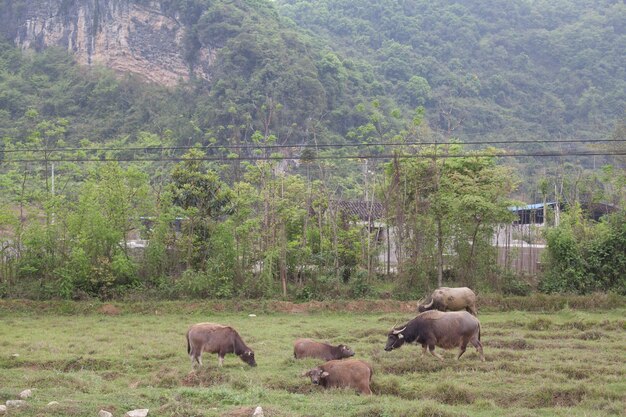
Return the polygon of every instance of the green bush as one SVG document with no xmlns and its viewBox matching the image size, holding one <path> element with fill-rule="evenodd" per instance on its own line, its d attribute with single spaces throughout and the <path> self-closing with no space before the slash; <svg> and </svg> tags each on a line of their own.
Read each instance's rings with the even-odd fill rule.
<svg viewBox="0 0 626 417">
<path fill-rule="evenodd" d="M 527 296 L 531 294 L 532 288 L 530 284 L 525 280 L 523 275 L 519 276 L 512 271 L 506 271 L 503 276 L 501 290 L 504 295 Z"/>
<path fill-rule="evenodd" d="M 233 282 L 231 278 L 221 275 L 213 275 L 207 271 L 185 270 L 176 284 L 176 293 L 180 296 L 200 298 L 230 298 L 233 294 Z"/>
<path fill-rule="evenodd" d="M 350 282 L 350 293 L 351 297 L 356 298 L 364 298 L 369 296 L 373 294 L 373 289 L 372 285 L 368 281 L 368 275 L 367 271 L 359 270 L 354 276 Z"/>
<path fill-rule="evenodd" d="M 584 219 L 579 211 L 575 207 L 569 215 L 564 215 L 562 223 L 557 227 L 546 231 L 546 238 L 548 245 L 546 260 L 547 269 L 539 284 L 539 289 L 546 293 L 569 292 L 581 294 L 587 294 L 598 291 L 612 291 L 622 294 L 626 294 L 626 221 L 623 211 L 604 217 L 602 222 L 597 224 L 589 220 Z"/>
</svg>

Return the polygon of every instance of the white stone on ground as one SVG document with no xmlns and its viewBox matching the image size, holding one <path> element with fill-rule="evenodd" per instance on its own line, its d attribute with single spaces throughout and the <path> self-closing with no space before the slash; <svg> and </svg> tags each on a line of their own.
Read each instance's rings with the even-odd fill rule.
<svg viewBox="0 0 626 417">
<path fill-rule="evenodd" d="M 257 406 L 252 416 L 253 417 L 264 417 L 264 415 L 263 410 L 261 406 Z"/>
<path fill-rule="evenodd" d="M 59 405 L 59 402 L 55 401 L 52 401 L 47 404 L 47 407 L 54 407 Z"/>
<path fill-rule="evenodd" d="M 135 409 L 137 410 L 128 411 L 125 415 L 125 417 L 146 417 L 148 414 L 149 409 Z"/>
<path fill-rule="evenodd" d="M 22 399 L 26 399 L 32 396 L 32 391 L 31 389 L 27 389 L 20 392 L 19 397 Z"/>
<path fill-rule="evenodd" d="M 99 417 L 113 417 L 112 413 L 109 412 L 104 410 L 100 410 L 98 416 Z"/>
<path fill-rule="evenodd" d="M 2 415 L 6 413 L 7 409 L 6 405 L 0 405 L 0 415 Z"/>
<path fill-rule="evenodd" d="M 23 407 L 27 405 L 27 402 L 22 400 L 7 400 L 5 404 L 6 404 L 7 409 L 14 408 L 18 408 Z"/>
</svg>

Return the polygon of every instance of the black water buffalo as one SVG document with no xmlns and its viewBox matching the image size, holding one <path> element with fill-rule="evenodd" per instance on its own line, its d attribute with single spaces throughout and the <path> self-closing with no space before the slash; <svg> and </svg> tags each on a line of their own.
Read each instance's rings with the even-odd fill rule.
<svg viewBox="0 0 626 417">
<path fill-rule="evenodd" d="M 199 323 L 191 326 L 188 331 L 186 336 L 187 340 L 187 352 L 191 359 L 192 371 L 195 364 L 202 366 L 201 356 L 203 352 L 214 353 L 218 354 L 219 367 L 223 365 L 224 356 L 228 353 L 233 353 L 237 355 L 246 363 L 251 366 L 256 366 L 254 352 L 249 348 L 245 344 L 237 332 L 231 327 L 213 323 Z"/>
<path fill-rule="evenodd" d="M 299 359 L 309 357 L 322 359 L 327 361 L 346 358 L 354 356 L 355 352 L 345 345 L 341 344 L 337 346 L 333 346 L 329 344 L 319 342 L 306 338 L 299 338 L 294 343 L 294 358 Z"/>
<path fill-rule="evenodd" d="M 418 312 L 422 312 L 430 310 L 449 311 L 456 311 L 465 310 L 477 317 L 476 300 L 476 295 L 470 288 L 466 287 L 453 288 L 447 287 L 440 287 L 433 291 L 430 297 L 430 302 L 426 304 L 418 303 Z"/>
<path fill-rule="evenodd" d="M 348 387 L 356 389 L 361 393 L 367 395 L 372 395 L 370 384 L 373 372 L 371 365 L 364 361 L 355 359 L 348 359 L 344 360 L 332 360 L 327 362 L 304 373 L 303 376 L 309 376 L 313 384 L 320 385 L 326 388 L 335 387 Z"/>
<path fill-rule="evenodd" d="M 443 361 L 443 357 L 434 351 L 435 346 L 445 349 L 450 349 L 454 347 L 459 347 L 458 360 L 465 351 L 468 343 L 472 344 L 478 351 L 482 361 L 484 361 L 483 349 L 480 340 L 480 324 L 477 318 L 465 311 L 455 312 L 442 312 L 435 310 L 419 314 L 405 325 L 391 330 L 388 334 L 388 339 L 384 350 L 389 351 L 401 347 L 405 342 L 421 344 L 423 349 L 422 356 L 428 347 L 430 353 Z"/>
</svg>

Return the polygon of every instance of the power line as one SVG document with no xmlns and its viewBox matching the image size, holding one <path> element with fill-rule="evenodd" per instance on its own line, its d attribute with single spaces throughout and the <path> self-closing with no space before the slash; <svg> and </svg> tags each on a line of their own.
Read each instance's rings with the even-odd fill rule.
<svg viewBox="0 0 626 417">
<path fill-rule="evenodd" d="M 536 152 L 525 152 L 503 153 L 484 152 L 449 154 L 443 153 L 412 154 L 348 155 L 320 156 L 303 157 L 297 156 L 282 156 L 276 155 L 272 156 L 228 157 L 218 157 L 210 156 L 185 158 L 187 157 L 145 158 L 125 157 L 109 158 L 105 157 L 99 158 L 54 158 L 44 159 L 40 158 L 6 159 L 0 162 L 13 163 L 37 162 L 41 163 L 64 162 L 171 162 L 194 161 L 217 161 L 221 162 L 254 161 L 313 160 L 346 160 L 353 159 L 357 160 L 370 159 L 426 159 L 449 158 L 471 158 L 482 157 L 505 158 L 530 157 L 557 157 L 580 156 L 626 156 L 626 149 L 612 152 L 592 151 L 580 151 L 560 152 L 556 151 Z"/>
<path fill-rule="evenodd" d="M 388 147 L 411 146 L 436 146 L 469 145 L 522 144 L 586 143 L 626 143 L 626 139 L 557 139 L 553 140 L 495 140 L 489 141 L 445 142 L 432 141 L 424 142 L 407 142 L 403 143 L 391 142 L 369 143 L 325 144 L 284 144 L 262 145 L 247 144 L 237 145 L 216 145 L 194 146 L 159 146 L 137 147 L 122 147 L 68 148 L 53 148 L 0 149 L 0 153 L 38 152 L 45 153 L 62 152 L 83 151 L 87 152 L 92 151 L 155 151 L 178 150 L 189 150 L 193 149 L 206 150 L 233 149 L 243 150 L 248 149 L 258 150 L 273 149 L 296 148 L 345 148 L 362 147 L 383 146 Z"/>
</svg>

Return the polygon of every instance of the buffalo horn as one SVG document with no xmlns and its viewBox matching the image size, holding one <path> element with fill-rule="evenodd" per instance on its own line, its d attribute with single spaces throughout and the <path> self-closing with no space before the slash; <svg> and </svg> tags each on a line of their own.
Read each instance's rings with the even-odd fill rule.
<svg viewBox="0 0 626 417">
<path fill-rule="evenodd" d="M 401 329 L 396 330 L 396 329 L 393 330 L 393 334 L 396 335 L 400 333 L 406 329 L 406 326 Z"/>
<path fill-rule="evenodd" d="M 432 305 L 434 301 L 434 298 L 429 304 L 422 306 L 425 308 L 430 308 Z"/>
</svg>

